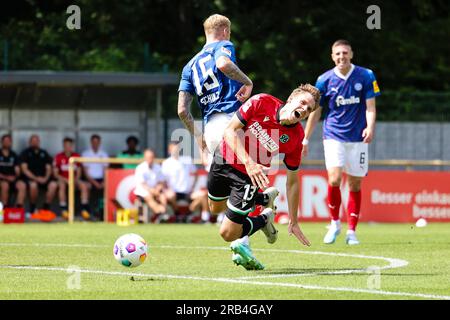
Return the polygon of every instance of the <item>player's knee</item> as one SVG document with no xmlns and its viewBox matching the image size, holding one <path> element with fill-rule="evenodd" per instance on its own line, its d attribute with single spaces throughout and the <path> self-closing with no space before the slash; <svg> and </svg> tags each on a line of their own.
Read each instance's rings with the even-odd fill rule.
<svg viewBox="0 0 450 320">
<path fill-rule="evenodd" d="M 231 230 L 224 228 L 223 227 L 220 231 L 220 234 L 223 239 L 228 242 L 235 240 L 235 236 L 234 235 L 231 231 Z"/>
<path fill-rule="evenodd" d="M 18 181 L 16 184 L 16 189 L 20 191 L 24 191 L 26 188 L 26 184 L 22 181 Z"/>
<path fill-rule="evenodd" d="M 341 177 L 337 175 L 330 175 L 328 180 L 329 184 L 330 185 L 334 187 L 339 187 L 341 185 L 341 181 L 342 181 Z"/>
<path fill-rule="evenodd" d="M 327 170 L 328 172 L 328 184 L 334 187 L 338 187 L 341 185 L 342 177 L 342 170 L 339 168 L 331 168 Z"/>
<path fill-rule="evenodd" d="M 9 189 L 9 183 L 5 182 L 2 181 L 1 184 L 1 189 L 5 191 L 8 191 Z"/>
<path fill-rule="evenodd" d="M 352 192 L 359 192 L 361 189 L 361 180 L 349 180 L 349 190 Z"/>
<path fill-rule="evenodd" d="M 81 183 L 80 186 L 80 190 L 83 192 L 88 192 L 89 190 L 89 188 L 87 184 L 83 183 Z"/>
</svg>

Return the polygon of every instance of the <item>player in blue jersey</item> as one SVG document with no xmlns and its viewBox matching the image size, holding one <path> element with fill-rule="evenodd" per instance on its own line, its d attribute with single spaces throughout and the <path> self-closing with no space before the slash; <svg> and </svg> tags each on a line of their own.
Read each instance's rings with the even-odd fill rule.
<svg viewBox="0 0 450 320">
<path fill-rule="evenodd" d="M 202 50 L 193 57 L 183 69 L 179 88 L 178 109 L 178 115 L 185 126 L 195 138 L 202 151 L 203 161 L 207 153 L 212 154 L 222 139 L 224 131 L 234 113 L 251 95 L 253 84 L 249 77 L 239 69 L 236 63 L 236 58 L 234 46 L 230 41 L 231 22 L 227 17 L 215 14 L 206 19 L 204 23 L 204 29 L 206 37 L 206 43 Z M 195 126 L 193 117 L 190 112 L 190 105 L 195 95 L 198 104 L 201 109 L 204 126 L 204 134 Z"/>
<path fill-rule="evenodd" d="M 374 74 L 371 70 L 351 64 L 353 53 L 350 43 L 345 40 L 338 40 L 332 46 L 332 52 L 331 56 L 336 66 L 318 77 L 316 84 L 321 93 L 320 108 L 311 114 L 306 123 L 303 156 L 308 156 L 308 140 L 321 116 L 322 107 L 326 111 L 323 124 L 323 139 L 326 166 L 328 174 L 328 204 L 332 219 L 330 227 L 324 238 L 324 243 L 330 244 L 334 243 L 341 230 L 339 215 L 341 200 L 341 193 L 340 188 L 343 171 L 347 174 L 349 189 L 349 197 L 347 206 L 348 228 L 346 239 L 346 243 L 350 245 L 360 244 L 355 233 L 360 212 L 361 200 L 361 183 L 368 171 L 368 145 L 373 140 L 375 128 L 376 114 L 375 98 L 381 94 Z"/>
<path fill-rule="evenodd" d="M 201 51 L 194 56 L 183 69 L 179 88 L 178 109 L 178 115 L 185 126 L 195 138 L 201 150 L 203 163 L 208 158 L 208 168 L 212 161 L 212 156 L 222 140 L 224 132 L 234 114 L 250 96 L 253 88 L 253 84 L 249 77 L 238 68 L 237 64 L 234 46 L 230 41 L 231 22 L 227 17 L 215 14 L 206 19 L 204 23 L 204 29 L 206 37 L 206 43 Z M 193 117 L 190 112 L 190 106 L 195 95 L 202 114 L 204 126 L 204 134 L 195 126 Z M 278 194 L 276 188 L 270 187 L 265 192 L 263 205 L 273 206 L 273 202 Z M 239 240 L 244 244 L 249 245 L 249 237 L 245 236 Z M 251 268 L 251 265 L 244 265 L 245 268 Z M 233 256 L 233 262 L 239 257 Z"/>
</svg>

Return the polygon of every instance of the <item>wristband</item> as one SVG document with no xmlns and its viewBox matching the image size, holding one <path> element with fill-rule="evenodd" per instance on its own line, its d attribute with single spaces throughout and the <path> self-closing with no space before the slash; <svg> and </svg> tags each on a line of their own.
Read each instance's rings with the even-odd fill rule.
<svg viewBox="0 0 450 320">
<path fill-rule="evenodd" d="M 309 141 L 308 139 L 304 138 L 302 142 L 302 145 L 305 145 L 303 146 L 308 145 Z"/>
</svg>

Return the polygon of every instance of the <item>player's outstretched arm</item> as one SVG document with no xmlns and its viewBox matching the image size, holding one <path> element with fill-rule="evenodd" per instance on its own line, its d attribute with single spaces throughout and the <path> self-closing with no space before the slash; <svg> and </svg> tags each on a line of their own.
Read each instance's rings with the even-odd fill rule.
<svg viewBox="0 0 450 320">
<path fill-rule="evenodd" d="M 299 196 L 299 181 L 298 172 L 296 171 L 287 170 L 287 180 L 286 187 L 288 203 L 289 215 L 289 219 L 288 232 L 291 236 L 293 234 L 301 243 L 307 246 L 310 246 L 310 242 L 302 232 L 298 223 L 298 218 Z"/>
<path fill-rule="evenodd" d="M 303 144 L 302 155 L 305 158 L 308 154 L 308 146 L 309 140 L 317 124 L 320 119 L 322 108 L 318 107 L 314 112 L 310 113 L 310 114 L 308 118 L 305 129 L 305 137 L 302 143 Z"/>
<path fill-rule="evenodd" d="M 190 111 L 190 107 L 193 100 L 193 96 L 188 92 L 184 91 L 180 91 L 178 99 L 178 115 L 180 119 L 188 131 L 193 135 L 197 142 L 201 152 L 202 160 L 205 161 L 205 157 L 207 158 L 208 149 L 201 130 L 197 128 L 195 124 L 194 119 Z"/>
<path fill-rule="evenodd" d="M 239 119 L 235 114 L 232 118 L 227 128 L 225 129 L 224 136 L 225 141 L 230 148 L 234 153 L 241 163 L 245 165 L 247 173 L 251 180 L 253 185 L 264 190 L 269 185 L 269 181 L 264 171 L 268 171 L 270 168 L 265 167 L 257 163 L 250 157 L 241 141 L 238 136 L 238 133 L 244 126 Z"/>
<path fill-rule="evenodd" d="M 239 82 L 243 84 L 243 85 L 236 94 L 236 98 L 242 103 L 246 101 L 250 97 L 253 88 L 253 84 L 250 78 L 243 72 L 239 68 L 232 60 L 224 56 L 222 56 L 217 59 L 216 63 L 216 67 L 229 78 Z"/>
</svg>

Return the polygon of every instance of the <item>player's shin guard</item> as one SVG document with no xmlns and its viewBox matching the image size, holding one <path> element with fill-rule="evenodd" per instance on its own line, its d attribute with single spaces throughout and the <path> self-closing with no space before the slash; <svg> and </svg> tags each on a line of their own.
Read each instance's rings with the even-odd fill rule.
<svg viewBox="0 0 450 320">
<path fill-rule="evenodd" d="M 242 237 L 246 236 L 250 236 L 265 226 L 267 221 L 266 222 L 266 218 L 263 214 L 259 216 L 255 217 L 246 217 L 242 225 L 243 227 Z"/>
<path fill-rule="evenodd" d="M 348 229 L 352 231 L 355 231 L 358 222 L 361 204 L 361 191 L 355 192 L 350 191 L 349 196 L 347 211 L 348 213 Z"/>
<path fill-rule="evenodd" d="M 341 187 L 328 185 L 328 205 L 330 212 L 331 217 L 334 221 L 339 220 L 339 214 L 341 202 L 341 193 L 340 188 Z"/>
</svg>

